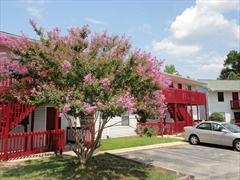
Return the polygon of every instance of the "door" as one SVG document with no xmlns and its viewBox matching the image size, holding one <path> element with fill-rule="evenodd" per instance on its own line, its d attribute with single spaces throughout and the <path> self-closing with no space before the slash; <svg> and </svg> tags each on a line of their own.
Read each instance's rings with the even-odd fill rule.
<svg viewBox="0 0 240 180">
<path fill-rule="evenodd" d="M 212 141 L 212 135 L 211 124 L 209 123 L 202 123 L 196 127 L 196 132 L 195 132 L 196 134 L 199 138 L 200 142 L 211 143 Z"/>
<path fill-rule="evenodd" d="M 239 100 L 238 92 L 232 92 L 232 100 Z"/>
<path fill-rule="evenodd" d="M 47 113 L 46 126 L 46 130 L 54 130 L 55 128 L 55 122 L 56 114 L 57 112 L 55 108 L 51 107 L 47 107 Z M 49 133 L 47 137 L 46 138 L 46 144 L 48 149 L 51 150 L 55 150 L 56 148 L 56 140 L 54 134 L 51 133 L 51 132 L 47 132 Z"/>
<path fill-rule="evenodd" d="M 238 92 L 232 92 L 232 96 L 233 104 L 232 104 L 234 108 L 234 109 L 238 109 L 240 107 L 239 100 Z"/>
<path fill-rule="evenodd" d="M 213 134 L 212 138 L 212 142 L 210 143 L 214 144 L 218 144 L 220 145 L 231 146 L 232 144 L 232 137 L 229 133 L 223 132 L 222 133 L 222 129 L 226 129 L 221 125 L 216 123 L 212 123 L 212 132 Z"/>
<path fill-rule="evenodd" d="M 55 121 L 56 113 L 57 113 L 55 108 L 51 107 L 47 107 L 47 119 L 46 126 L 46 130 L 54 130 L 55 128 Z"/>
</svg>

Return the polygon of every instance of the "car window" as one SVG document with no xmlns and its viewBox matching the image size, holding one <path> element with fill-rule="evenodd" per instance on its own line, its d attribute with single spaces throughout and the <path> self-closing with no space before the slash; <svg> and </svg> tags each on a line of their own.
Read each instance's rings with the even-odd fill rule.
<svg viewBox="0 0 240 180">
<path fill-rule="evenodd" d="M 211 130 L 211 124 L 209 123 L 203 123 L 199 125 L 195 128 L 199 129 L 206 130 Z"/>
<path fill-rule="evenodd" d="M 222 125 L 227 129 L 233 133 L 240 133 L 240 127 L 237 126 L 233 124 L 227 123 L 223 123 Z"/>
<path fill-rule="evenodd" d="M 215 131 L 221 131 L 223 128 L 220 124 L 214 123 L 212 123 L 212 130 Z"/>
</svg>

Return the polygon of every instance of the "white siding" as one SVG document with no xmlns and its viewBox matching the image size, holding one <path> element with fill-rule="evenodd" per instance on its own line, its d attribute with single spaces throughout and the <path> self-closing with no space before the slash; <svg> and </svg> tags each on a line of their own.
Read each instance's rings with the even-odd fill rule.
<svg viewBox="0 0 240 180">
<path fill-rule="evenodd" d="M 232 92 L 226 91 L 219 91 L 220 92 L 224 92 L 224 100 L 223 102 L 219 102 L 218 99 L 218 91 L 210 91 L 208 93 L 208 101 L 209 115 L 214 112 L 218 112 L 224 114 L 226 122 L 230 122 L 231 119 L 234 119 L 234 112 L 231 108 L 230 102 L 232 99 Z M 240 94 L 239 95 L 240 97 Z"/>
<path fill-rule="evenodd" d="M 121 126 L 121 117 L 115 117 L 111 119 L 107 125 L 111 125 L 117 123 L 119 123 L 118 124 L 108 128 L 103 131 L 102 135 L 102 139 L 106 139 L 107 137 L 112 138 L 117 137 L 132 136 L 136 136 L 136 132 L 135 132 L 137 125 L 137 121 L 135 117 L 135 115 L 129 115 L 129 126 Z"/>
<path fill-rule="evenodd" d="M 34 131 L 41 131 L 46 130 L 46 108 L 45 106 L 41 106 L 39 107 L 35 110 L 34 117 Z"/>
</svg>

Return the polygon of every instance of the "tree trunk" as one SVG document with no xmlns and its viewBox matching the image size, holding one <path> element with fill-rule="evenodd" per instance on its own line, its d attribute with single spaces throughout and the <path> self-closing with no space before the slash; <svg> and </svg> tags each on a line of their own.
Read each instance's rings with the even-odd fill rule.
<svg viewBox="0 0 240 180">
<path fill-rule="evenodd" d="M 74 149 L 73 150 L 77 156 L 79 164 L 79 169 L 84 169 L 86 168 L 86 164 L 88 161 L 92 156 L 94 152 L 98 147 L 99 143 L 100 142 L 103 130 L 107 122 L 107 120 L 103 120 L 103 121 L 99 127 L 99 128 L 96 134 L 96 132 L 91 132 L 93 140 L 89 143 L 90 142 L 86 142 L 85 131 L 86 130 L 84 126 L 82 129 L 77 130 L 76 126 L 74 127 L 73 127 L 71 119 L 65 113 L 65 116 L 67 119 L 69 123 L 73 137 L 74 137 L 75 141 Z M 95 124 L 96 123 L 92 123 L 89 125 L 94 126 L 94 127 L 90 127 L 91 130 L 95 131 Z"/>
</svg>

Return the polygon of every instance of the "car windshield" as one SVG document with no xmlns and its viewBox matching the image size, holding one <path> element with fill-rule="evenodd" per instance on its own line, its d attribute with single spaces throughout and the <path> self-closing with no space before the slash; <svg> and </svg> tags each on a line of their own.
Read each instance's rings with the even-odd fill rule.
<svg viewBox="0 0 240 180">
<path fill-rule="evenodd" d="M 237 125 L 226 123 L 221 124 L 226 128 L 233 133 L 240 133 L 240 127 L 236 126 Z"/>
</svg>

